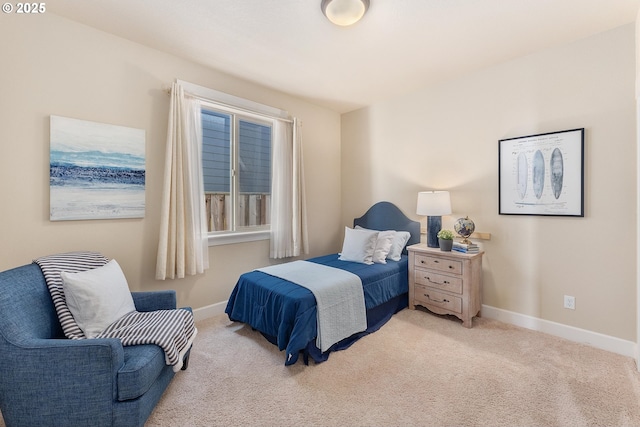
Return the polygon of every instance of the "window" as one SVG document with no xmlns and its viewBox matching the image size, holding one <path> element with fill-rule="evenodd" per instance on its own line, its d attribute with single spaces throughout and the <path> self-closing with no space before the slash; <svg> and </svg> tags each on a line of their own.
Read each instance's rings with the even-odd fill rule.
<svg viewBox="0 0 640 427">
<path fill-rule="evenodd" d="M 288 156 L 292 158 L 287 146 L 292 145 L 283 140 L 289 136 L 285 129 L 292 129 L 295 119 L 291 119 L 288 112 L 283 110 L 184 81 L 177 80 L 186 93 L 200 100 L 200 113 L 203 145 L 202 160 L 209 246 L 269 239 L 273 231 L 279 238 L 283 233 L 278 227 L 283 221 L 279 213 L 288 214 L 288 197 L 276 196 L 283 191 L 290 191 L 277 186 L 274 198 L 271 189 L 273 183 L 287 182 L 273 175 L 272 163 L 278 164 L 282 162 L 284 170 L 290 169 Z M 282 209 L 278 206 L 278 218 L 271 218 L 271 204 L 283 205 Z M 280 247 L 280 237 L 275 246 Z"/>
<path fill-rule="evenodd" d="M 248 114 L 228 108 L 221 109 L 215 105 L 203 104 L 201 112 L 203 135 L 203 151 L 202 155 L 204 188 L 207 211 L 208 229 L 210 233 L 227 235 L 231 233 L 263 231 L 269 231 L 270 220 L 272 135 L 273 122 L 267 119 L 258 118 Z"/>
</svg>

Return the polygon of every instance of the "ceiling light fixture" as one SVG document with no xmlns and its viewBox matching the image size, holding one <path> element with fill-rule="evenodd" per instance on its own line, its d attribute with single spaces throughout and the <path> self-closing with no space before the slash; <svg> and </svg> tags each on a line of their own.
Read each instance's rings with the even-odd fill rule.
<svg viewBox="0 0 640 427">
<path fill-rule="evenodd" d="M 347 26 L 357 23 L 364 15 L 369 7 L 369 0 L 321 0 L 321 9 L 324 15 L 333 23 L 340 26 Z"/>
</svg>

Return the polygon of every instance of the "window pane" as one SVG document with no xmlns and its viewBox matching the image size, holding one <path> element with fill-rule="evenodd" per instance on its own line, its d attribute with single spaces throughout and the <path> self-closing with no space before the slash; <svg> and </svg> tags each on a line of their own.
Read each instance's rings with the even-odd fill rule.
<svg viewBox="0 0 640 427">
<path fill-rule="evenodd" d="M 239 120 L 238 173 L 238 212 L 237 223 L 238 227 L 257 226 L 269 224 L 271 181 L 271 126 L 244 120 Z"/>
<path fill-rule="evenodd" d="M 203 151 L 202 155 L 204 188 L 207 207 L 209 231 L 216 231 L 229 230 L 232 224 L 229 220 L 231 209 L 231 147 L 232 143 L 231 136 L 231 115 L 210 111 L 202 109 Z"/>
</svg>

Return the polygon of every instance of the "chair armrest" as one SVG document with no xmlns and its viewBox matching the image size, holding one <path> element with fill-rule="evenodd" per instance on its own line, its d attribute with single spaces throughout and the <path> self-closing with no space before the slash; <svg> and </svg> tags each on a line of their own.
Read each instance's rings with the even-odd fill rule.
<svg viewBox="0 0 640 427">
<path fill-rule="evenodd" d="M 161 310 L 175 309 L 177 305 L 176 294 L 175 290 L 165 290 L 163 291 L 133 292 L 132 293 L 133 300 L 137 311 L 143 312 Z"/>
<path fill-rule="evenodd" d="M 34 402 L 39 402 L 41 413 L 58 415 L 63 419 L 68 415 L 60 411 L 84 413 L 89 403 L 93 412 L 110 414 L 113 402 L 117 399 L 117 374 L 124 364 L 124 354 L 121 341 L 117 339 L 87 339 L 79 340 L 57 339 L 26 339 L 16 343 L 3 345 L 13 346 L 13 351 L 2 352 L 2 363 L 0 363 L 0 388 L 3 392 L 3 398 L 7 400 L 6 407 L 16 411 L 30 411 Z M 95 426 L 101 423 L 96 415 Z"/>
<path fill-rule="evenodd" d="M 77 373 L 88 372 L 93 375 L 103 371 L 115 375 L 124 364 L 124 352 L 121 340 L 116 338 L 97 338 L 76 340 L 66 339 L 28 339 L 12 344 L 17 347 L 19 351 L 3 353 L 4 363 L 0 363 L 0 368 L 9 362 L 20 362 L 25 366 L 32 363 L 32 370 L 43 370 L 49 372 L 65 372 L 64 376 L 71 376 Z M 6 360 L 12 358 L 16 360 Z"/>
</svg>

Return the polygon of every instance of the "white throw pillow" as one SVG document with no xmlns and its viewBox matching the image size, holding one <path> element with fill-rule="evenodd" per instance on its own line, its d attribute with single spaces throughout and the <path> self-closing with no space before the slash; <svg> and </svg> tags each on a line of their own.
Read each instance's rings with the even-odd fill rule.
<svg viewBox="0 0 640 427">
<path fill-rule="evenodd" d="M 345 227 L 345 234 L 342 251 L 341 250 L 339 260 L 357 262 L 367 264 L 373 264 L 373 256 L 378 235 L 378 231 L 364 230 L 358 230 Z"/>
<path fill-rule="evenodd" d="M 387 256 L 387 258 L 398 262 L 401 258 L 402 253 L 407 243 L 411 236 L 410 232 L 404 231 L 396 231 L 390 252 Z"/>
<path fill-rule="evenodd" d="M 94 338 L 111 324 L 125 315 L 135 310 L 135 306 L 125 277 L 119 265 L 114 259 L 103 266 L 89 270 L 75 273 L 61 272 L 64 293 L 67 305 L 76 322 L 87 338 Z"/>
<path fill-rule="evenodd" d="M 392 230 L 387 230 L 385 231 L 379 231 L 378 237 L 376 243 L 372 260 L 375 263 L 379 263 L 386 264 L 386 260 L 390 251 L 395 237 L 396 231 Z M 377 231 L 375 230 L 366 229 L 358 225 L 354 228 L 357 230 Z"/>
</svg>

